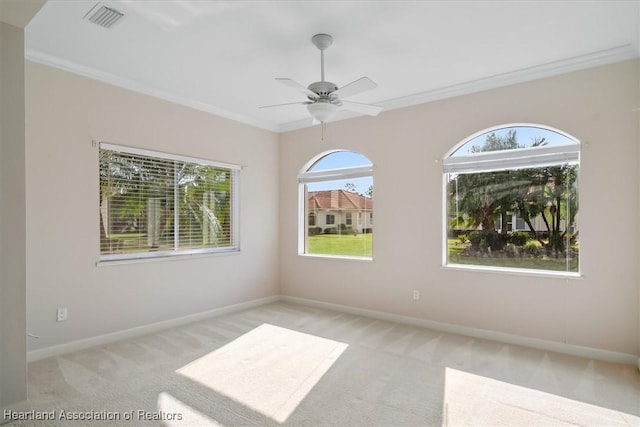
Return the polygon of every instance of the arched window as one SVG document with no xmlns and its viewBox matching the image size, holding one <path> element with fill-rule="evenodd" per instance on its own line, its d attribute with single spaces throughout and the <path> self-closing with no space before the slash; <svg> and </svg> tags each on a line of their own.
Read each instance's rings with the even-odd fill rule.
<svg viewBox="0 0 640 427">
<path fill-rule="evenodd" d="M 307 163 L 298 176 L 300 191 L 299 228 L 299 254 L 333 257 L 372 258 L 372 243 L 373 181 L 371 161 L 359 153 L 341 150 L 322 153 Z"/>
<path fill-rule="evenodd" d="M 472 268 L 558 272 L 571 275 L 579 273 L 578 199 L 579 141 L 561 131 L 537 125 L 510 125 L 490 129 L 477 133 L 454 147 L 443 160 L 444 174 L 444 195 L 446 211 L 444 229 L 444 265 Z"/>
</svg>

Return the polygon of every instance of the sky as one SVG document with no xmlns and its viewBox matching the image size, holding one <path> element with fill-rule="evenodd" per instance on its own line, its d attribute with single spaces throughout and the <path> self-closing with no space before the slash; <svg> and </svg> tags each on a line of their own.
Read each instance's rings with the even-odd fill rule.
<svg viewBox="0 0 640 427">
<path fill-rule="evenodd" d="M 322 158 L 312 166 L 311 170 L 316 171 L 350 167 L 371 165 L 371 161 L 367 158 L 359 153 L 348 151 L 338 151 L 326 156 Z"/>
<path fill-rule="evenodd" d="M 546 146 L 551 146 L 571 144 L 577 142 L 560 133 L 547 129 L 528 126 L 517 126 L 515 127 L 509 127 L 491 130 L 483 133 L 469 140 L 453 153 L 453 156 L 470 154 L 470 151 L 473 146 L 481 147 L 485 142 L 486 136 L 494 132 L 498 136 L 504 136 L 512 129 L 516 129 L 517 142 L 525 147 L 529 146 L 535 137 L 544 137 L 547 143 Z"/>
<path fill-rule="evenodd" d="M 316 171 L 361 166 L 371 165 L 371 161 L 361 154 L 349 151 L 340 151 L 330 154 L 322 158 L 312 166 L 311 170 Z M 308 184 L 308 191 L 314 191 L 334 189 L 344 189 L 346 183 L 352 183 L 356 185 L 356 192 L 364 195 L 373 184 L 373 177 L 367 177 L 365 178 L 360 178 L 329 182 Z"/>
</svg>

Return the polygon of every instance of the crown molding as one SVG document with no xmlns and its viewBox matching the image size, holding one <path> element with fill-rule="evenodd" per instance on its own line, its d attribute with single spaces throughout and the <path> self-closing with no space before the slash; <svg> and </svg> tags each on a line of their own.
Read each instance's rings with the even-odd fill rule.
<svg viewBox="0 0 640 427">
<path fill-rule="evenodd" d="M 637 46 L 628 44 L 588 54 L 505 73 L 495 75 L 449 86 L 375 103 L 385 108 L 382 112 L 469 94 L 558 75 L 632 59 L 639 57 L 640 53 Z M 296 121 L 279 125 L 278 132 L 286 132 L 303 128 L 308 126 L 308 122 Z M 358 116 L 353 114 L 336 116 L 333 121 L 338 121 Z"/>
<path fill-rule="evenodd" d="M 540 79 L 632 59 L 638 57 L 638 51 L 630 44 L 613 48 L 544 64 L 525 68 L 511 72 L 499 74 L 475 80 L 399 98 L 392 99 L 381 103 L 386 109 L 395 109 L 473 93 Z"/>
<path fill-rule="evenodd" d="M 588 54 L 474 80 L 375 103 L 387 111 L 469 94 L 581 70 L 637 58 L 640 56 L 640 38 L 637 45 L 628 44 Z M 216 106 L 161 90 L 136 81 L 124 78 L 51 55 L 32 49 L 27 49 L 24 56 L 27 60 L 60 69 L 113 85 L 195 109 L 252 126 L 279 133 L 287 132 L 310 127 L 310 121 L 306 119 L 289 122 L 278 125 L 266 123 L 243 115 L 237 114 Z M 361 116 L 355 113 L 341 111 L 331 122 L 344 120 Z"/>
<path fill-rule="evenodd" d="M 217 116 L 278 133 L 278 127 L 243 115 L 237 114 L 216 106 L 169 92 L 158 89 L 135 80 L 128 79 L 90 67 L 86 66 L 35 50 L 31 49 L 25 49 L 25 59 L 34 62 L 52 67 L 136 92 L 140 93 L 191 108 L 213 114 Z"/>
</svg>

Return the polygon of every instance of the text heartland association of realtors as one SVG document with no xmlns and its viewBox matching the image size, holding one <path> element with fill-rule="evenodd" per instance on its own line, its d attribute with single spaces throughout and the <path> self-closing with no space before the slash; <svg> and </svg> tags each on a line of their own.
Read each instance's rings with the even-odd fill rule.
<svg viewBox="0 0 640 427">
<path fill-rule="evenodd" d="M 106 411 L 67 411 L 63 410 L 41 411 L 21 411 L 3 410 L 3 421 L 47 420 L 80 421 L 118 421 L 122 420 L 127 421 L 180 421 L 184 418 L 182 413 L 172 412 L 158 411 L 132 410 L 124 412 Z"/>
</svg>

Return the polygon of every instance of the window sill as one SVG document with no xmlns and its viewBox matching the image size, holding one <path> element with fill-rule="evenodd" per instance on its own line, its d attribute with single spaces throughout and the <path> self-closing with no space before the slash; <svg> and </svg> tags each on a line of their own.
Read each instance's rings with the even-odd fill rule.
<svg viewBox="0 0 640 427">
<path fill-rule="evenodd" d="M 108 267 L 122 265 L 137 264 L 161 262 L 172 261 L 183 261 L 189 259 L 196 259 L 212 257 L 238 255 L 241 253 L 239 249 L 234 251 L 214 252 L 202 253 L 180 254 L 150 257 L 128 258 L 109 260 L 100 260 L 96 262 L 96 267 Z"/>
<path fill-rule="evenodd" d="M 441 265 L 441 269 L 447 270 L 473 272 L 496 274 L 502 274 L 522 276 L 533 277 L 544 277 L 564 279 L 580 280 L 585 277 L 580 273 L 553 271 L 544 271 L 540 270 L 493 267 L 471 266 L 460 264 L 450 264 L 448 265 Z"/>
<path fill-rule="evenodd" d="M 372 263 L 374 258 L 370 257 L 365 257 L 343 256 L 328 255 L 316 254 L 298 254 L 299 257 L 303 258 L 316 259 L 335 260 L 340 261 L 355 262 L 359 262 Z"/>
</svg>

